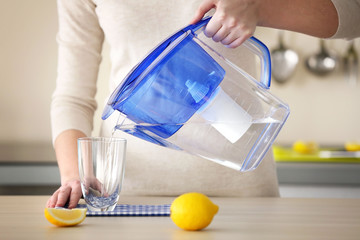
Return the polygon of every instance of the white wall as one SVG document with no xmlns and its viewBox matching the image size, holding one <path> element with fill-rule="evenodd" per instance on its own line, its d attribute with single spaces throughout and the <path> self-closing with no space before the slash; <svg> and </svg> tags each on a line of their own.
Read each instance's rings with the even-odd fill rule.
<svg viewBox="0 0 360 240">
<path fill-rule="evenodd" d="M 55 87 L 56 76 L 57 54 L 56 34 L 58 29 L 57 16 L 56 1 L 42 0 L 17 0 L 5 1 L 1 1 L 0 16 L 0 79 L 1 83 L 0 92 L 0 142 L 51 142 L 50 117 L 49 112 L 52 93 Z M 104 80 L 102 83 L 108 79 L 108 71 L 110 64 L 107 56 L 108 48 L 106 44 L 104 47 L 104 60 L 99 74 Z M 102 103 L 107 96 L 107 86 L 99 90 L 97 97 Z M 99 109 L 95 121 L 95 130 L 97 132 L 101 121 L 100 116 L 101 109 Z"/>
<path fill-rule="evenodd" d="M 34 0 L 30 1 L 22 0 L 13 0 L 9 1 L 1 1 L 0 16 L 0 30 L 1 34 L 0 41 L 0 79 L 1 83 L 0 94 L 0 141 L 9 141 L 14 142 L 25 141 L 48 141 L 50 137 L 49 108 L 51 93 L 55 86 L 56 66 L 56 47 L 55 36 L 57 28 L 56 11 L 56 1 L 40 0 Z"/>
<path fill-rule="evenodd" d="M 12 0 L 10 1 L 3 1 L 0 10 L 0 64 L 1 68 L 0 75 L 1 82 L 0 95 L 0 142 L 27 142 L 31 141 L 44 142 L 51 140 L 49 112 L 52 91 L 55 89 L 57 51 L 56 42 L 57 22 L 56 1 L 42 0 Z M 277 141 L 283 143 L 291 143 L 297 139 L 312 140 L 329 144 L 341 144 L 345 141 L 360 138 L 360 128 L 359 124 L 360 114 L 360 79 L 357 87 L 351 87 L 343 80 L 343 73 L 340 68 L 333 74 L 326 78 L 317 78 L 306 71 L 303 62 L 305 57 L 316 52 L 318 48 L 318 43 L 317 39 L 300 34 L 287 32 L 285 36 L 285 44 L 300 53 L 301 61 L 296 73 L 288 84 L 281 86 L 275 83 L 272 84 L 271 91 L 290 105 L 291 109 L 291 116 L 279 136 Z M 277 45 L 277 31 L 259 28 L 255 34 L 271 49 Z M 97 135 L 100 123 L 101 107 L 107 96 L 107 87 L 101 87 L 97 95 L 99 108 L 96 114 L 94 135 Z M 106 84 L 109 75 L 110 63 L 108 59 L 108 47 L 105 43 L 104 52 L 104 58 L 99 75 L 101 84 Z M 342 40 L 330 40 L 325 43 L 341 55 L 349 43 Z M 359 55 L 360 43 L 357 39 L 356 45 Z"/>
</svg>

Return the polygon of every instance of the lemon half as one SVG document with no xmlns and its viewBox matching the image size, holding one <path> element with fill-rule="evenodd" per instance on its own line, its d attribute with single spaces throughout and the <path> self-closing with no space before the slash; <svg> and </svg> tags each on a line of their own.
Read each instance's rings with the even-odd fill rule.
<svg viewBox="0 0 360 240">
<path fill-rule="evenodd" d="M 211 223 L 214 216 L 218 211 L 219 207 L 212 202 L 206 195 L 199 193 L 191 192 L 193 193 L 186 193 L 178 197 L 172 202 L 170 210 L 171 212 L 170 216 L 173 222 L 179 227 L 185 230 L 198 230 L 202 229 L 206 227 Z"/>
<path fill-rule="evenodd" d="M 46 208 L 45 207 L 44 213 L 47 220 L 51 223 L 57 226 L 73 226 L 82 223 L 86 217 L 86 213 L 87 209 L 86 208 L 66 209 Z"/>
</svg>

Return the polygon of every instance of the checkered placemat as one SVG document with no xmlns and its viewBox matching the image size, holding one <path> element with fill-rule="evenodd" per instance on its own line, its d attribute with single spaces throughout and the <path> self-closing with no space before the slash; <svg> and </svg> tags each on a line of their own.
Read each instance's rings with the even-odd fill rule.
<svg viewBox="0 0 360 240">
<path fill-rule="evenodd" d="M 92 211 L 88 210 L 86 214 L 88 216 L 170 216 L 170 204 L 158 205 L 136 205 L 122 204 L 118 204 L 113 211 L 107 211 L 103 212 L 99 211 Z M 86 204 L 78 204 L 78 206 L 76 207 L 82 208 L 86 208 Z"/>
</svg>

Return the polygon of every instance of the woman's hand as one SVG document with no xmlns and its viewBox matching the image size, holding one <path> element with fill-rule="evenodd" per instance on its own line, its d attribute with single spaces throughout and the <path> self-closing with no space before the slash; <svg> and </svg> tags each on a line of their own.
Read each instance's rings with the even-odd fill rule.
<svg viewBox="0 0 360 240">
<path fill-rule="evenodd" d="M 215 12 L 212 18 L 207 25 L 204 32 L 206 36 L 211 37 L 214 41 L 219 42 L 229 47 L 234 48 L 239 46 L 254 33 L 256 26 L 267 27 L 292 31 L 301 33 L 321 38 L 327 38 L 333 36 L 338 28 L 339 21 L 337 11 L 331 0 L 232 0 L 203 0 L 198 9 L 191 23 L 195 23 L 202 19 L 208 11 L 214 8 Z"/>
<path fill-rule="evenodd" d="M 54 193 L 47 202 L 46 207 L 50 208 L 59 207 L 64 207 L 65 204 L 68 203 L 68 208 L 75 208 L 77 205 L 82 195 L 80 181 L 79 179 L 73 179 L 66 182 L 57 190 Z"/>
<path fill-rule="evenodd" d="M 206 36 L 211 38 L 216 42 L 220 42 L 230 48 L 235 48 L 239 46 L 247 39 L 252 36 L 258 23 L 258 16 L 259 0 L 204 0 L 199 7 L 191 23 L 195 23 L 202 19 L 207 12 L 213 8 L 215 8 L 215 12 L 211 19 L 207 25 L 204 32 Z"/>
<path fill-rule="evenodd" d="M 83 183 L 84 190 L 86 195 L 89 194 L 99 197 L 103 196 L 104 197 L 108 197 L 109 195 L 106 190 L 104 185 L 94 176 L 89 176 L 84 179 L 84 185 Z"/>
</svg>

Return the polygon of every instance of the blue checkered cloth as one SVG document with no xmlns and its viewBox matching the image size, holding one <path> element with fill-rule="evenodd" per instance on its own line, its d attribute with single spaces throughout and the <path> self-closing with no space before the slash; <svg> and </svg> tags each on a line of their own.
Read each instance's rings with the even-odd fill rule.
<svg viewBox="0 0 360 240">
<path fill-rule="evenodd" d="M 158 205 L 136 205 L 122 204 L 118 204 L 120 205 L 116 205 L 115 209 L 112 211 L 92 211 L 88 210 L 86 214 L 88 216 L 170 216 L 170 204 Z M 76 207 L 82 208 L 86 208 L 86 204 L 78 204 L 78 206 Z"/>
</svg>

